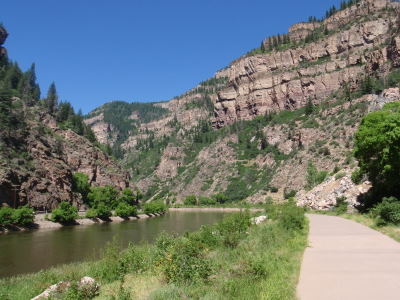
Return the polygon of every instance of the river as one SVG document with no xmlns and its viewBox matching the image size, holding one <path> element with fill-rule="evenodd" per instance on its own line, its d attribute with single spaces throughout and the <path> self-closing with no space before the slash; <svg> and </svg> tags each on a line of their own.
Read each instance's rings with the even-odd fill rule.
<svg viewBox="0 0 400 300">
<path fill-rule="evenodd" d="M 58 229 L 40 230 L 0 235 L 0 278 L 21 274 L 34 272 L 54 266 L 69 263 L 82 261 L 95 258 L 104 246 L 115 237 L 125 245 L 129 243 L 153 242 L 162 231 L 172 233 L 181 234 L 199 229 L 201 225 L 216 223 L 223 218 L 226 212 L 193 212 L 173 211 L 162 216 L 118 223 L 99 224 L 84 226 L 75 226 Z"/>
</svg>

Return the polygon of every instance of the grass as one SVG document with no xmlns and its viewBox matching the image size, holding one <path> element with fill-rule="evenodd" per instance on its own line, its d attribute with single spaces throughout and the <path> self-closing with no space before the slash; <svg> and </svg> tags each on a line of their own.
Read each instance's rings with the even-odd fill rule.
<svg viewBox="0 0 400 300">
<path fill-rule="evenodd" d="M 123 251 L 115 241 L 104 250 L 101 260 L 67 265 L 54 268 L 34 274 L 19 276 L 0 280 L 0 299 L 29 299 L 39 294 L 49 286 L 63 280 L 77 281 L 84 276 L 92 276 L 101 284 L 100 293 L 95 299 L 241 299 L 295 299 L 295 293 L 301 262 L 302 254 L 307 244 L 308 225 L 303 210 L 290 203 L 272 207 L 267 212 L 271 219 L 258 226 L 250 224 L 250 212 L 243 212 L 230 215 L 218 224 L 203 226 L 199 231 L 178 237 L 162 234 L 154 245 L 130 246 Z M 84 299 L 82 298 L 69 298 L 61 294 L 58 299 Z"/>
</svg>

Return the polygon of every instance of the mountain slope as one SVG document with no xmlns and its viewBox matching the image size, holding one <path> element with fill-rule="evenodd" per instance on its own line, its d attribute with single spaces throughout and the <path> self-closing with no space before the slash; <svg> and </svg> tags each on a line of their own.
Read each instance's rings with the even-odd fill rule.
<svg viewBox="0 0 400 300">
<path fill-rule="evenodd" d="M 270 46 L 271 37 L 265 40 L 262 47 L 240 58 L 208 80 L 181 96 L 167 102 L 151 104 L 168 110 L 153 121 L 139 121 L 140 125 L 130 131 L 121 144 L 123 155 L 122 161 L 138 186 L 147 192 L 147 198 L 164 197 L 181 200 L 186 196 L 192 194 L 208 196 L 222 191 L 232 200 L 264 201 L 268 197 L 282 197 L 292 191 L 310 188 L 307 177 L 310 171 L 321 175 L 337 171 L 343 168 L 352 169 L 356 166 L 352 157 L 352 138 L 359 122 L 379 98 L 383 101 L 399 101 L 398 90 L 386 90 L 382 95 L 383 89 L 399 86 L 400 48 L 400 3 L 383 0 L 363 0 L 352 2 L 323 20 L 297 24 L 291 27 L 288 34 L 280 38 L 281 42 Z M 98 116 L 101 126 L 93 122 L 90 116 L 86 121 L 99 136 L 118 136 L 121 132 L 103 118 Z M 107 138 L 110 144 L 114 142 L 113 138 Z"/>
</svg>

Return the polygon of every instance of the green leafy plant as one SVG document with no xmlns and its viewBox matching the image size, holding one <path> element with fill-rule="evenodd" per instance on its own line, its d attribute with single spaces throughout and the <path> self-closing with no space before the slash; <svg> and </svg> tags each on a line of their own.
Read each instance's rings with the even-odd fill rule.
<svg viewBox="0 0 400 300">
<path fill-rule="evenodd" d="M 122 218 L 128 218 L 128 217 L 137 215 L 137 210 L 135 206 L 132 206 L 125 202 L 120 202 L 115 210 L 115 215 L 116 215 Z"/>
<path fill-rule="evenodd" d="M 51 219 L 53 222 L 66 223 L 73 223 L 78 216 L 78 209 L 69 203 L 64 201 L 60 203 L 59 208 L 53 210 L 51 215 Z"/>
</svg>

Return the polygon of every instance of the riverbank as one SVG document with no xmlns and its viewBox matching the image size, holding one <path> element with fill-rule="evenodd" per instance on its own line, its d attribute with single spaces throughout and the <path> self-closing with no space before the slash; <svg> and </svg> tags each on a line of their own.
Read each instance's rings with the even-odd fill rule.
<svg viewBox="0 0 400 300">
<path fill-rule="evenodd" d="M 39 294 L 52 285 L 61 281 L 75 282 L 86 275 L 92 277 L 101 285 L 99 295 L 94 299 L 109 299 L 113 297 L 117 299 L 203 299 L 295 299 L 295 290 L 298 278 L 302 254 L 306 246 L 308 227 L 301 208 L 283 206 L 274 212 L 274 218 L 259 225 L 252 225 L 251 216 L 248 212 L 229 215 L 222 221 L 214 225 L 207 225 L 195 232 L 187 233 L 180 237 L 166 234 L 161 234 L 153 245 L 137 245 L 131 244 L 124 250 L 118 247 L 118 243 L 109 244 L 104 250 L 100 260 L 89 262 L 65 265 L 53 268 L 33 274 L 23 275 L 0 280 L 0 298 L 9 299 L 30 299 Z M 57 295 L 57 299 L 72 299 L 76 291 L 70 290 Z"/>
<path fill-rule="evenodd" d="M 47 220 L 45 218 L 45 214 L 36 215 L 34 223 L 28 226 L 24 227 L 18 226 L 0 227 L 0 234 L 3 234 L 11 232 L 21 232 L 29 230 L 57 229 L 70 226 L 89 225 L 111 223 L 117 223 L 121 222 L 130 221 L 155 217 L 163 215 L 163 213 L 155 213 L 153 214 L 140 214 L 134 217 L 123 218 L 116 216 L 111 216 L 108 220 L 104 220 L 97 218 L 82 218 L 76 219 L 73 224 L 65 225 Z"/>
</svg>

